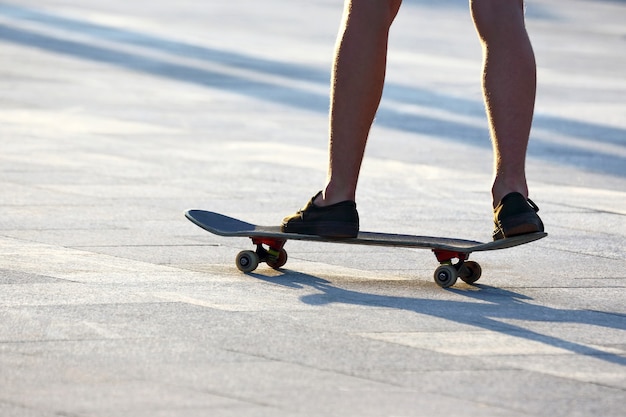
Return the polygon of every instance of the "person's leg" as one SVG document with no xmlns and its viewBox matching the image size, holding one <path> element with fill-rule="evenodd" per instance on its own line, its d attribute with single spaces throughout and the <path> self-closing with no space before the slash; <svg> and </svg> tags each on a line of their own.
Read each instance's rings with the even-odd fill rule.
<svg viewBox="0 0 626 417">
<path fill-rule="evenodd" d="M 385 76 L 387 48 L 389 29 L 401 5 L 401 0 L 345 0 L 345 7 L 337 41 L 332 75 L 329 120 L 328 176 L 324 189 L 310 200 L 300 211 L 283 219 L 282 230 L 289 233 L 311 234 L 337 238 L 356 237 L 359 229 L 359 219 L 354 200 L 361 165 L 369 132 L 381 99 Z"/>
<path fill-rule="evenodd" d="M 343 17 L 337 40 L 331 83 L 331 98 L 329 120 L 329 159 L 327 183 L 322 193 L 315 201 L 317 205 L 323 206 L 347 200 L 355 200 L 355 195 L 359 173 L 368 135 L 381 99 L 385 75 L 388 35 L 390 27 L 400 7 L 401 0 L 346 0 Z"/>
<path fill-rule="evenodd" d="M 471 0 L 472 17 L 483 46 L 483 85 L 484 95 L 494 151 L 494 175 L 492 192 L 494 208 L 507 193 L 518 192 L 527 198 L 528 192 L 525 174 L 525 160 L 534 108 L 536 85 L 536 68 L 534 54 L 524 25 L 524 6 L 522 0 Z"/>
<path fill-rule="evenodd" d="M 543 225 L 536 213 L 538 209 L 528 198 L 528 188 L 525 173 L 525 162 L 534 109 L 536 86 L 536 65 L 533 50 L 525 28 L 523 0 L 470 0 L 472 16 L 483 47 L 483 90 L 494 153 L 494 174 L 492 188 L 495 227 L 494 240 L 519 234 L 543 231 Z"/>
</svg>

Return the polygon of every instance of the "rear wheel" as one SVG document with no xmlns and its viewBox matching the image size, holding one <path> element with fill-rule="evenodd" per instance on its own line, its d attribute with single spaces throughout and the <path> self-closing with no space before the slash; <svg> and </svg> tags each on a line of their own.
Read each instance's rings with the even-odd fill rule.
<svg viewBox="0 0 626 417">
<path fill-rule="evenodd" d="M 462 273 L 460 273 L 460 277 L 464 282 L 468 284 L 472 284 L 478 281 L 482 273 L 482 269 L 478 263 L 473 261 L 467 261 L 463 263 L 462 269 Z"/>
<path fill-rule="evenodd" d="M 274 269 L 278 269 L 282 267 L 287 261 L 288 257 L 287 252 L 282 247 L 278 252 L 277 258 L 273 259 L 268 259 L 266 263 L 267 263 L 267 265 Z"/>
</svg>

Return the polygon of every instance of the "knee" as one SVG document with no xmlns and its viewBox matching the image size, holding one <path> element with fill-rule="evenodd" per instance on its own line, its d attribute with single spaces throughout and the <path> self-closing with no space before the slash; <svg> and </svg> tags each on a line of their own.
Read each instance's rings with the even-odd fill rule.
<svg viewBox="0 0 626 417">
<path fill-rule="evenodd" d="M 510 33 L 514 32 L 520 28 L 524 30 L 524 4 L 523 0 L 470 0 L 471 15 L 480 38 L 485 42 L 487 42 L 506 33 Z"/>
</svg>

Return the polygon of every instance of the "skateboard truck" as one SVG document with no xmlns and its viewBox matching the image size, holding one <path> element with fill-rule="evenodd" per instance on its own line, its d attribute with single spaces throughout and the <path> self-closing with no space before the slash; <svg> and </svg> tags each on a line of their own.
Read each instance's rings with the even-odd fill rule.
<svg viewBox="0 0 626 417">
<path fill-rule="evenodd" d="M 455 284 L 458 278 L 469 284 L 475 283 L 480 277 L 482 273 L 482 269 L 478 263 L 473 261 L 468 261 L 469 253 L 455 251 L 436 249 L 431 249 L 441 265 L 435 270 L 434 277 L 435 282 L 441 287 L 446 288 Z M 458 259 L 458 262 L 453 263 L 453 259 Z"/>
</svg>

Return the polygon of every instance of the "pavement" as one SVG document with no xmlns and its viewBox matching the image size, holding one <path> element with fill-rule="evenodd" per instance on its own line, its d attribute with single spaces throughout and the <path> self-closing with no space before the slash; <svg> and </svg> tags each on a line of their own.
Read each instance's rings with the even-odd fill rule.
<svg viewBox="0 0 626 417">
<path fill-rule="evenodd" d="M 0 415 L 4 417 L 171 416 L 626 416 L 626 371 L 626 5 L 626 1 L 528 0 L 527 23 L 538 60 L 539 86 L 535 120 L 527 164 L 532 199 L 539 205 L 549 237 L 517 248 L 471 255 L 482 264 L 483 276 L 477 284 L 441 289 L 431 279 L 437 263 L 430 251 L 297 242 L 288 242 L 289 261 L 281 271 L 262 266 L 252 274 L 240 274 L 233 262 L 239 250 L 253 248 L 247 239 L 212 236 L 183 218 L 185 209 L 210 209 L 259 224 L 273 224 L 302 205 L 322 186 L 325 175 L 329 67 L 342 6 L 340 1 L 190 1 L 1 0 L 0 7 Z M 480 90 L 480 49 L 464 1 L 405 1 L 391 34 L 387 87 L 368 146 L 358 192 L 362 229 L 489 240 L 492 226 L 489 196 L 491 153 Z"/>
</svg>

